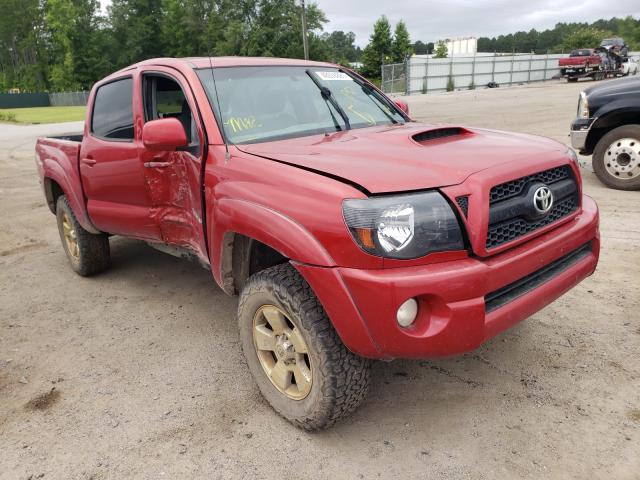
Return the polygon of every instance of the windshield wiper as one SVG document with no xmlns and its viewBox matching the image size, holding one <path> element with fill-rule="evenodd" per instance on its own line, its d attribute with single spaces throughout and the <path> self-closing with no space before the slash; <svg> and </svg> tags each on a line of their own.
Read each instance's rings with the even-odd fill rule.
<svg viewBox="0 0 640 480">
<path fill-rule="evenodd" d="M 350 122 L 348 117 L 342 108 L 338 103 L 329 88 L 321 84 L 314 72 L 310 70 L 306 70 L 306 72 L 315 84 L 319 89 L 322 97 L 332 105 L 342 118 L 345 124 L 345 130 L 351 130 Z"/>
<path fill-rule="evenodd" d="M 326 105 L 328 109 L 336 130 L 337 131 L 342 131 L 342 128 L 339 123 L 335 116 L 331 107 L 331 105 L 325 97 L 325 105 Z"/>
</svg>

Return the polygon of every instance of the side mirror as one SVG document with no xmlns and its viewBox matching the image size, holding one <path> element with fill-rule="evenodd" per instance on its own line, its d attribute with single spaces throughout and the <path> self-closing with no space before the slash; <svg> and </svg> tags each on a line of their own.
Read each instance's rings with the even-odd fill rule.
<svg viewBox="0 0 640 480">
<path fill-rule="evenodd" d="M 398 108 L 404 112 L 405 114 L 409 115 L 409 109 L 408 104 L 403 101 L 399 100 L 395 100 L 394 102 Z"/>
<path fill-rule="evenodd" d="M 188 146 L 187 136 L 184 128 L 181 122 L 175 118 L 165 118 L 147 122 L 143 127 L 142 136 L 142 140 L 145 147 L 150 150 L 163 151 L 173 151 L 178 148 Z"/>
</svg>

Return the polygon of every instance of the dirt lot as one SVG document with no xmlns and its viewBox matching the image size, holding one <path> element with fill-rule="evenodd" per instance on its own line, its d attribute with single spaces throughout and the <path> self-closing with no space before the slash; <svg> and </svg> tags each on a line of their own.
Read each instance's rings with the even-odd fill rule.
<svg viewBox="0 0 640 480">
<path fill-rule="evenodd" d="M 79 278 L 67 266 L 53 218 L 45 205 L 35 174 L 33 147 L 36 135 L 74 131 L 74 124 L 46 126 L 0 126 L 0 458 L 0 479 L 205 478 L 403 478 L 491 479 L 502 478 L 640 478 L 640 192 L 619 192 L 603 188 L 591 172 L 584 171 L 585 191 L 596 198 L 601 208 L 603 249 L 597 273 L 551 306 L 469 355 L 443 360 L 376 363 L 371 395 L 355 416 L 325 432 L 307 435 L 273 413 L 260 396 L 241 357 L 234 316 L 236 299 L 225 297 L 202 267 L 156 252 L 142 243 L 116 238 L 112 240 L 113 269 L 93 279 Z M 505 88 L 409 98 L 414 118 L 516 130 L 546 135 L 568 143 L 568 125 L 575 111 L 580 85 L 553 83 L 542 86 Z"/>
</svg>

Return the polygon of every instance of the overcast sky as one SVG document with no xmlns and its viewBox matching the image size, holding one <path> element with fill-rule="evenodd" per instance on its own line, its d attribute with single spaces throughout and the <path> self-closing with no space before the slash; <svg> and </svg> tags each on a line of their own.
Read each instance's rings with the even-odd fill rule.
<svg viewBox="0 0 640 480">
<path fill-rule="evenodd" d="M 383 14 L 388 16 L 393 26 L 400 18 L 405 20 L 412 40 L 435 41 L 439 39 L 469 36 L 495 36 L 533 28 L 540 30 L 551 28 L 558 22 L 594 21 L 601 18 L 622 17 L 629 15 L 640 18 L 640 0 L 437 0 L 315 0 L 325 13 L 330 22 L 325 26 L 326 31 L 338 30 L 353 31 L 356 35 L 356 43 L 361 46 L 367 45 L 374 21 Z M 103 9 L 111 0 L 101 0 Z"/>
</svg>

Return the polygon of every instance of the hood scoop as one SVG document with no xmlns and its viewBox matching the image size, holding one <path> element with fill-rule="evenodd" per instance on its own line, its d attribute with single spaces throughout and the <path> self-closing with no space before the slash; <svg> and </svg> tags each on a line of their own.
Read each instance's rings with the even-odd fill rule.
<svg viewBox="0 0 640 480">
<path fill-rule="evenodd" d="M 443 127 L 429 130 L 415 134 L 411 137 L 414 141 L 420 144 L 425 144 L 431 141 L 445 138 L 450 137 L 455 137 L 465 135 L 472 135 L 472 132 L 464 128 L 460 127 Z"/>
</svg>

